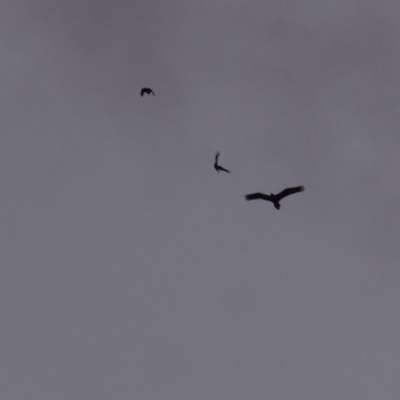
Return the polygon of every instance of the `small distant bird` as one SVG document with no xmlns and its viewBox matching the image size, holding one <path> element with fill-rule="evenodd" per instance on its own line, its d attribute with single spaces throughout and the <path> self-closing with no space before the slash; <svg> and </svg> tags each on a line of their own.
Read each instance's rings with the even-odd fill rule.
<svg viewBox="0 0 400 400">
<path fill-rule="evenodd" d="M 150 95 L 151 94 L 155 95 L 151 88 L 142 88 L 141 91 L 141 96 L 145 95 L 143 94 L 145 93 Z"/>
<path fill-rule="evenodd" d="M 277 194 L 272 194 L 268 195 L 261 193 L 257 193 L 249 194 L 245 196 L 248 201 L 252 200 L 261 199 L 268 201 L 271 201 L 274 205 L 275 208 L 279 210 L 280 208 L 280 204 L 279 202 L 284 198 L 290 195 L 300 192 L 304 191 L 304 186 L 299 186 L 297 187 L 289 188 L 285 189 L 279 193 Z"/>
<path fill-rule="evenodd" d="M 218 160 L 220 153 L 221 152 L 217 152 L 215 158 L 214 168 L 215 168 L 218 173 L 219 173 L 220 170 L 225 172 L 230 173 L 230 171 L 224 168 L 219 165 L 218 164 Z"/>
</svg>

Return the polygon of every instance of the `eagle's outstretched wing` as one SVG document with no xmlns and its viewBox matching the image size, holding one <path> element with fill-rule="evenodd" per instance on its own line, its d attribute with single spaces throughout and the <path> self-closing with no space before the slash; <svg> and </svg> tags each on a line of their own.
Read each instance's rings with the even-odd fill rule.
<svg viewBox="0 0 400 400">
<path fill-rule="evenodd" d="M 217 152 L 215 158 L 215 163 L 218 164 L 218 157 L 219 159 L 220 152 Z"/>
<path fill-rule="evenodd" d="M 285 197 L 286 197 L 293 194 L 304 191 L 304 186 L 299 186 L 297 187 L 287 188 L 282 191 L 276 195 L 277 200 L 279 201 Z"/>
<path fill-rule="evenodd" d="M 245 196 L 246 200 L 250 201 L 251 200 L 262 199 L 267 201 L 271 201 L 271 196 L 258 192 L 257 193 L 249 194 L 248 194 Z"/>
</svg>

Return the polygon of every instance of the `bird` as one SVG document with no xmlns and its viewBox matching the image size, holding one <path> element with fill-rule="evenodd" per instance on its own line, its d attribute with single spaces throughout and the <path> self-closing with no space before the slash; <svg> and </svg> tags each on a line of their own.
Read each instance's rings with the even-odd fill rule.
<svg viewBox="0 0 400 400">
<path fill-rule="evenodd" d="M 230 173 L 230 171 L 224 168 L 219 165 L 218 164 L 218 160 L 220 153 L 221 152 L 217 152 L 215 158 L 214 168 L 215 168 L 218 173 L 219 173 L 220 170 L 225 172 Z"/>
<path fill-rule="evenodd" d="M 151 94 L 155 95 L 151 88 L 142 88 L 141 91 L 140 95 L 143 96 L 144 94 L 145 93 L 150 95 Z"/>
<path fill-rule="evenodd" d="M 287 188 L 281 191 L 280 193 L 267 195 L 259 192 L 251 194 L 247 194 L 245 197 L 248 201 L 252 200 L 261 199 L 268 201 L 271 201 L 274 205 L 274 206 L 278 211 L 280 208 L 280 201 L 284 198 L 290 195 L 300 192 L 304 191 L 304 186 L 296 186 L 298 187 Z"/>
</svg>

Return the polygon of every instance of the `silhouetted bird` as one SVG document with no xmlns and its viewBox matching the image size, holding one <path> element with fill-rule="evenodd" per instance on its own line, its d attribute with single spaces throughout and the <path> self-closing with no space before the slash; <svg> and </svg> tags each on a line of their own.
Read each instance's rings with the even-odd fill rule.
<svg viewBox="0 0 400 400">
<path fill-rule="evenodd" d="M 268 195 L 261 193 L 257 193 L 249 194 L 245 196 L 248 201 L 252 200 L 261 199 L 268 201 L 271 201 L 274 205 L 275 208 L 279 210 L 280 208 L 280 204 L 279 202 L 284 198 L 290 195 L 300 192 L 304 191 L 304 186 L 299 186 L 297 187 L 289 188 L 285 189 L 279 193 L 277 194 L 272 194 Z"/>
<path fill-rule="evenodd" d="M 224 168 L 219 165 L 218 164 L 218 160 L 220 153 L 221 152 L 217 152 L 215 158 L 214 168 L 215 168 L 218 173 L 219 173 L 220 170 L 224 171 L 228 173 L 230 173 L 230 171 Z"/>
<path fill-rule="evenodd" d="M 153 89 L 147 88 L 142 88 L 141 91 L 141 96 L 145 95 L 143 94 L 145 93 L 150 95 L 151 94 L 155 95 L 153 91 L 151 90 Z"/>
</svg>

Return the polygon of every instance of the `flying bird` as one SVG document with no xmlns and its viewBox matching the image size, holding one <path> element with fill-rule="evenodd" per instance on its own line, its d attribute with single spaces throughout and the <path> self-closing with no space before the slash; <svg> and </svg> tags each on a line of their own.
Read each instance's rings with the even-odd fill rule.
<svg viewBox="0 0 400 400">
<path fill-rule="evenodd" d="M 279 202 L 284 198 L 290 195 L 300 192 L 304 191 L 304 186 L 298 186 L 296 187 L 288 188 L 284 190 L 277 194 L 272 194 L 272 193 L 269 195 L 261 193 L 257 193 L 249 194 L 245 196 L 248 201 L 252 200 L 261 199 L 268 201 L 271 201 L 274 205 L 275 208 L 279 210 L 280 208 L 280 204 Z"/>
<path fill-rule="evenodd" d="M 145 95 L 143 94 L 145 93 L 150 95 L 151 94 L 155 95 L 151 88 L 142 88 L 141 91 L 141 96 Z"/>
<path fill-rule="evenodd" d="M 220 170 L 225 172 L 230 173 L 230 171 L 224 168 L 219 165 L 218 164 L 218 160 L 220 153 L 221 152 L 217 152 L 215 158 L 214 168 L 215 168 L 218 173 L 219 173 Z"/>
</svg>

